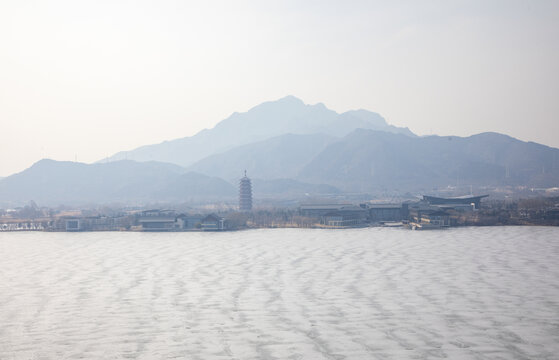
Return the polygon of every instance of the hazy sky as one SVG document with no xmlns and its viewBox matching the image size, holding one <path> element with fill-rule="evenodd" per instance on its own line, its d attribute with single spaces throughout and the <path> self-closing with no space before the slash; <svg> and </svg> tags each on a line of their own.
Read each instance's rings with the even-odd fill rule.
<svg viewBox="0 0 559 360">
<path fill-rule="evenodd" d="M 194 134 L 204 128 L 209 128 L 235 111 L 242 112 L 260 103 L 292 94 L 311 104 L 319 102 L 338 112 L 361 108 L 379 112 L 391 124 L 408 127 L 416 133 L 466 136 L 485 131 L 496 131 L 559 148 L 559 1 L 324 1 L 84 1 L 45 1 L 1 0 L 0 13 L 0 177 L 22 170 L 41 158 L 92 162 L 118 151 Z"/>
</svg>

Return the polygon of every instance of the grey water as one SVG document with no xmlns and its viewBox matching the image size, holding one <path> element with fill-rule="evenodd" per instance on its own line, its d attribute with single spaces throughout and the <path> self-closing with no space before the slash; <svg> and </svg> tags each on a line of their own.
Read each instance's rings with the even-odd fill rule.
<svg viewBox="0 0 559 360">
<path fill-rule="evenodd" d="M 559 227 L 489 227 L 416 232 L 400 229 L 373 228 L 346 230 L 271 229 L 221 233 L 143 233 L 121 232 L 71 233 L 0 233 L 0 359 L 410 359 L 557 359 L 559 348 Z"/>
</svg>

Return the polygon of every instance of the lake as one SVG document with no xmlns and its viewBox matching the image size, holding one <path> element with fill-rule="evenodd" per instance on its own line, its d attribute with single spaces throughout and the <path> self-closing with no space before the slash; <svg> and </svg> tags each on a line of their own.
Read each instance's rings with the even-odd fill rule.
<svg viewBox="0 0 559 360">
<path fill-rule="evenodd" d="M 489 227 L 426 231 L 380 228 L 342 230 L 272 229 L 217 233 L 138 233 L 130 232 L 52 233 L 33 232 L 0 233 L 0 359 L 354 359 L 556 359 L 559 352 L 559 227 Z"/>
</svg>

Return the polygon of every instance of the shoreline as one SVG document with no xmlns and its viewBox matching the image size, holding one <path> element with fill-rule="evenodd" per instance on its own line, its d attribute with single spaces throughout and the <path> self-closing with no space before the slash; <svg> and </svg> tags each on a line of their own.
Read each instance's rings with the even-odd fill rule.
<svg viewBox="0 0 559 360">
<path fill-rule="evenodd" d="M 210 233 L 215 232 L 219 233 L 226 232 L 234 232 L 250 230 L 269 229 L 303 229 L 326 230 L 345 230 L 371 228 L 380 228 L 397 229 L 421 231 L 437 231 L 462 228 L 497 227 L 558 227 L 558 224 L 518 223 L 512 224 L 490 224 L 476 225 L 472 224 L 444 227 L 435 227 L 420 229 L 413 229 L 409 226 L 385 226 L 381 225 L 349 226 L 345 227 L 339 226 L 329 226 L 325 225 L 309 226 L 280 226 L 276 225 L 270 226 L 261 226 L 241 227 L 232 229 L 214 230 L 191 229 L 187 230 L 152 230 L 130 229 L 117 229 L 95 230 L 74 230 L 70 231 L 55 229 L 28 229 L 24 228 L 14 229 L 0 229 L 0 233 L 9 232 L 37 232 L 60 233 L 82 233 L 105 232 L 119 232 L 142 233 Z"/>
</svg>

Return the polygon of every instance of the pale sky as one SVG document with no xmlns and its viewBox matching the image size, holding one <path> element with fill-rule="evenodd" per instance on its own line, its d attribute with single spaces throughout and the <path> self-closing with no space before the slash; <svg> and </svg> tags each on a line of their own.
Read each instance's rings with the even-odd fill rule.
<svg viewBox="0 0 559 360">
<path fill-rule="evenodd" d="M 486 131 L 501 132 L 523 140 L 559 147 L 559 1 L 262 1 L 55 1 L 1 0 L 0 13 L 0 177 L 23 170 L 42 158 L 92 162 L 119 151 L 190 135 L 214 125 L 236 111 L 241 113 L 260 103 L 292 94 L 311 104 L 320 102 L 339 112 L 362 108 L 380 113 L 391 125 L 406 126 L 419 135 L 434 134 L 467 136 Z"/>
</svg>

